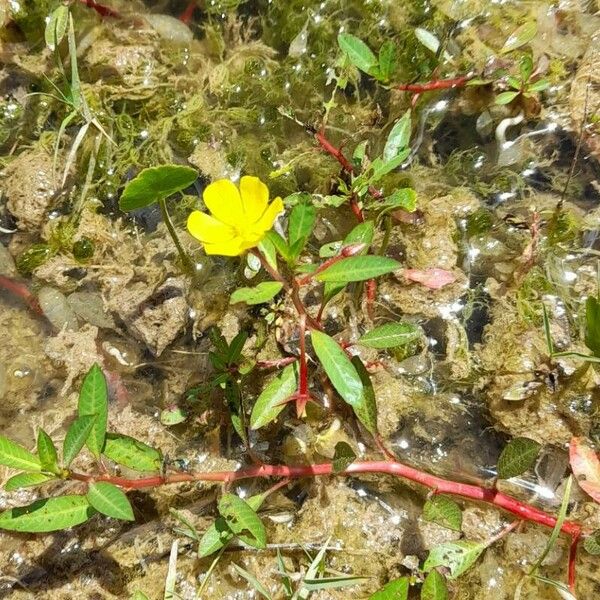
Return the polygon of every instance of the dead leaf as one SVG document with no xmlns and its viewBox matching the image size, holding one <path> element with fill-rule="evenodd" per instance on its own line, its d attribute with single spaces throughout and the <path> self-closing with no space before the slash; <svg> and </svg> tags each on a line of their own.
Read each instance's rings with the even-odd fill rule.
<svg viewBox="0 0 600 600">
<path fill-rule="evenodd" d="M 410 281 L 419 283 L 430 289 L 436 290 L 441 288 L 456 281 L 456 276 L 449 271 L 438 268 L 432 268 L 423 270 L 413 269 L 405 269 L 403 272 L 404 277 Z"/>
<path fill-rule="evenodd" d="M 586 446 L 580 438 L 572 438 L 569 450 L 571 468 L 578 482 L 579 486 L 597 502 L 600 503 L 600 461 L 596 453 L 590 447 Z"/>
</svg>

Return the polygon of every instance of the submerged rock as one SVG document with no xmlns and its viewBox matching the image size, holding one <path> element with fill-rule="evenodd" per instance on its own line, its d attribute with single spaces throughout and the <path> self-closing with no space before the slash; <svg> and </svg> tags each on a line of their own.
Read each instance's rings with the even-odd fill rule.
<svg viewBox="0 0 600 600">
<path fill-rule="evenodd" d="M 53 160 L 50 154 L 41 149 L 25 150 L 7 166 L 4 172 L 4 178 L 2 185 L 7 201 L 6 205 L 8 209 L 16 219 L 18 228 L 22 230 L 37 231 L 46 220 L 48 211 L 54 206 L 57 188 L 54 181 L 53 170 Z"/>
</svg>

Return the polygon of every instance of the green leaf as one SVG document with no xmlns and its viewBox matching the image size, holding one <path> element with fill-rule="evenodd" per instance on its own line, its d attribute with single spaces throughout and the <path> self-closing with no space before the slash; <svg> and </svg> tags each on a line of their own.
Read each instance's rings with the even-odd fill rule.
<svg viewBox="0 0 600 600">
<path fill-rule="evenodd" d="M 265 236 L 258 245 L 258 249 L 265 258 L 267 262 L 273 269 L 277 270 L 277 252 L 275 247 L 272 241 Z"/>
<path fill-rule="evenodd" d="M 187 419 L 187 414 L 185 410 L 178 406 L 174 406 L 162 410 L 160 414 L 160 421 L 162 425 L 169 426 L 173 426 L 179 424 L 183 422 Z"/>
<path fill-rule="evenodd" d="M 108 433 L 106 437 L 106 441 L 103 453 L 106 457 L 118 464 L 122 465 L 139 472 L 156 472 L 160 470 L 162 465 L 162 456 L 160 452 L 138 440 L 128 436 L 114 433 Z"/>
<path fill-rule="evenodd" d="M 37 446 L 38 454 L 42 470 L 52 473 L 59 473 L 60 471 L 58 464 L 58 458 L 56 448 L 52 440 L 45 431 L 40 429 L 38 433 L 37 442 Z"/>
<path fill-rule="evenodd" d="M 310 592 L 320 591 L 318 590 L 340 589 L 363 584 L 370 580 L 369 578 L 360 576 L 342 575 L 341 576 L 323 577 L 314 579 L 310 578 L 306 578 L 302 580 L 302 588 Z"/>
<path fill-rule="evenodd" d="M 45 30 L 45 40 L 46 44 L 50 50 L 54 50 L 62 40 L 66 34 L 69 20 L 69 10 L 68 6 L 61 4 L 52 12 L 47 22 Z"/>
<path fill-rule="evenodd" d="M 85 415 L 74 420 L 69 427 L 65 436 L 63 447 L 63 464 L 65 468 L 68 468 L 75 457 L 79 454 L 89 436 L 97 417 L 96 415 Z"/>
<path fill-rule="evenodd" d="M 250 418 L 250 427 L 255 430 L 265 426 L 275 420 L 285 407 L 284 402 L 296 391 L 297 385 L 297 362 L 285 367 L 281 374 L 276 377 L 266 386 L 257 399 L 253 407 Z"/>
<path fill-rule="evenodd" d="M 445 579 L 437 570 L 433 569 L 426 577 L 423 583 L 420 594 L 420 600 L 448 600 L 448 591 Z"/>
<path fill-rule="evenodd" d="M 345 258 L 335 263 L 315 276 L 315 278 L 323 282 L 335 282 L 344 283 L 362 281 L 378 277 L 382 275 L 390 273 L 400 268 L 401 264 L 397 261 L 386 257 L 370 255 L 364 256 L 357 255 Z"/>
<path fill-rule="evenodd" d="M 407 110 L 403 116 L 396 121 L 388 136 L 383 152 L 383 157 L 385 161 L 389 161 L 397 157 L 400 151 L 405 149 L 408 145 L 410 139 L 411 129 L 411 123 L 410 110 Z"/>
<path fill-rule="evenodd" d="M 372 348 L 383 349 L 406 345 L 421 338 L 421 333 L 420 328 L 412 324 L 399 322 L 400 323 L 388 323 L 380 326 L 364 334 L 359 340 L 359 344 Z"/>
<path fill-rule="evenodd" d="M 315 205 L 303 202 L 298 204 L 292 209 L 289 220 L 288 232 L 289 244 L 292 245 L 299 241 L 303 241 L 303 245 L 311 234 L 313 230 L 317 215 Z"/>
<path fill-rule="evenodd" d="M 272 600 L 272 597 L 262 584 L 250 573 L 241 567 L 234 563 L 233 564 L 234 569 L 262 596 L 268 600 Z"/>
<path fill-rule="evenodd" d="M 106 432 L 108 413 L 108 394 L 106 380 L 103 372 L 98 364 L 94 364 L 86 375 L 83 381 L 79 396 L 79 402 L 78 407 L 80 416 L 96 415 L 97 416 L 86 442 L 89 449 L 98 459 L 104 446 Z"/>
<path fill-rule="evenodd" d="M 364 403 L 364 386 L 356 369 L 344 351 L 335 340 L 323 332 L 312 330 L 310 335 L 315 352 L 333 386 L 342 398 L 353 407 Z"/>
<path fill-rule="evenodd" d="M 409 581 L 408 577 L 402 577 L 391 581 L 386 584 L 379 590 L 370 596 L 368 600 L 406 600 L 408 597 L 409 585 Z"/>
<path fill-rule="evenodd" d="M 532 74 L 534 65 L 533 64 L 533 60 L 531 55 L 526 54 L 521 57 L 519 64 L 519 69 L 522 82 L 527 82 Z"/>
<path fill-rule="evenodd" d="M 264 240 L 266 240 L 273 245 L 279 255 L 288 263 L 291 257 L 290 249 L 286 241 L 276 232 L 271 230 L 266 233 Z"/>
<path fill-rule="evenodd" d="M 537 33 L 537 25 L 535 21 L 528 21 L 517 28 L 507 39 L 500 52 L 503 53 L 507 53 L 523 46 L 533 40 Z"/>
<path fill-rule="evenodd" d="M 423 567 L 423 571 L 427 572 L 437 567 L 445 567 L 450 570 L 449 579 L 455 579 L 468 570 L 477 560 L 486 547 L 485 544 L 475 542 L 467 540 L 460 540 L 455 542 L 446 542 L 432 549 Z"/>
<path fill-rule="evenodd" d="M 123 491 L 113 484 L 106 482 L 94 482 L 89 485 L 86 497 L 94 509 L 103 514 L 118 519 L 131 521 L 135 520 L 132 507 L 127 497 Z"/>
<path fill-rule="evenodd" d="M 397 209 L 402 209 L 411 212 L 415 211 L 417 204 L 417 195 L 414 189 L 410 188 L 403 188 L 396 190 L 382 202 L 379 203 L 379 208 L 384 209 L 380 211 L 379 216 Z"/>
<path fill-rule="evenodd" d="M 21 446 L 10 440 L 4 436 L 0 435 L 0 464 L 10 468 L 28 471 L 41 471 L 41 466 L 39 458 Z"/>
<path fill-rule="evenodd" d="M 354 365 L 363 385 L 363 397 L 361 402 L 353 407 L 354 412 L 365 428 L 373 435 L 377 435 L 377 407 L 375 394 L 370 377 L 363 363 L 359 356 L 353 356 L 351 363 Z"/>
<path fill-rule="evenodd" d="M 332 461 L 334 473 L 339 473 L 345 471 L 348 467 L 348 466 L 354 462 L 356 458 L 356 454 L 350 445 L 343 441 L 341 441 L 336 444 L 334 452 L 334 456 Z"/>
<path fill-rule="evenodd" d="M 77 495 L 67 495 L 58 497 L 39 500 L 27 506 L 14 508 L 0 513 L 0 528 L 12 531 L 35 533 L 50 532 L 69 528 L 80 524 L 88 520 L 95 512 L 94 508 L 90 505 L 85 496 Z"/>
<path fill-rule="evenodd" d="M 378 61 L 376 57 L 369 47 L 361 40 L 356 36 L 346 33 L 340 33 L 338 36 L 338 43 L 343 52 L 347 55 L 351 63 L 356 67 L 366 73 L 371 74 L 375 71 L 374 67 L 378 66 Z"/>
<path fill-rule="evenodd" d="M 119 205 L 121 210 L 126 212 L 145 207 L 168 197 L 192 185 L 198 177 L 197 171 L 189 167 L 177 165 L 162 165 L 144 169 L 126 185 L 120 198 Z"/>
<path fill-rule="evenodd" d="M 419 41 L 424 46 L 434 54 L 437 54 L 440 44 L 438 37 L 434 34 L 427 30 L 423 28 L 415 28 L 415 35 Z"/>
<path fill-rule="evenodd" d="M 388 82 L 394 73 L 397 65 L 397 51 L 394 42 L 390 40 L 386 40 L 380 48 L 378 57 L 379 71 L 378 78 L 385 83 Z"/>
<path fill-rule="evenodd" d="M 600 357 L 600 303 L 597 298 L 593 296 L 589 296 L 586 301 L 586 309 L 585 316 L 586 320 L 585 337 L 585 344 L 592 352 L 596 356 Z"/>
<path fill-rule="evenodd" d="M 423 518 L 427 521 L 433 522 L 450 529 L 457 531 L 461 531 L 462 521 L 462 512 L 459 505 L 448 497 L 441 495 L 436 495 L 426 501 L 423 511 Z"/>
<path fill-rule="evenodd" d="M 529 469 L 534 463 L 539 453 L 541 446 L 538 442 L 524 437 L 515 437 L 505 446 L 500 455 L 497 468 L 498 477 L 502 479 L 508 479 L 520 475 Z"/>
<path fill-rule="evenodd" d="M 541 79 L 533 83 L 530 83 L 527 87 L 527 92 L 532 93 L 536 93 L 546 90 L 550 85 L 550 81 L 546 79 Z"/>
<path fill-rule="evenodd" d="M 513 101 L 520 93 L 519 91 L 506 91 L 497 95 L 494 102 L 498 105 L 504 105 L 509 103 Z"/>
<path fill-rule="evenodd" d="M 584 543 L 583 544 L 584 548 L 588 553 L 596 556 L 600 555 L 600 530 L 596 530 L 584 539 Z"/>
<path fill-rule="evenodd" d="M 230 304 L 233 304 L 243 302 L 249 305 L 254 305 L 264 303 L 269 301 L 280 292 L 283 287 L 282 283 L 275 281 L 267 281 L 259 283 L 255 288 L 245 287 L 236 289 L 230 297 Z"/>
<path fill-rule="evenodd" d="M 225 493 L 221 498 L 218 504 L 218 510 L 221 515 L 226 521 L 230 529 L 240 540 L 249 545 L 258 548 L 266 548 L 266 530 L 260 518 L 247 502 L 233 494 Z"/>
<path fill-rule="evenodd" d="M 146 594 L 139 590 L 138 590 L 131 596 L 130 600 L 149 600 L 148 596 Z"/>
<path fill-rule="evenodd" d="M 16 491 L 16 490 L 28 487 L 34 487 L 46 483 L 46 482 L 56 480 L 56 477 L 48 474 L 31 472 L 33 473 L 21 473 L 9 478 L 4 487 L 5 491 Z"/>
<path fill-rule="evenodd" d="M 401 165 L 406 159 L 410 153 L 410 149 L 406 148 L 407 149 L 401 149 L 397 155 L 387 161 L 377 157 L 372 163 L 371 167 L 373 172 L 369 179 L 369 183 L 376 183 L 383 177 Z"/>
<path fill-rule="evenodd" d="M 229 345 L 227 352 L 227 361 L 228 365 L 236 365 L 241 358 L 244 346 L 248 338 L 248 334 L 246 331 L 242 330 L 235 336 Z"/>
</svg>

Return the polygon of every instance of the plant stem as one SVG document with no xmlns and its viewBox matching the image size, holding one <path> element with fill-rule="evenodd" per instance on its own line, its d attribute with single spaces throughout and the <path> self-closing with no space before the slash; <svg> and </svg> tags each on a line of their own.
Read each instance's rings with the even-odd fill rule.
<svg viewBox="0 0 600 600">
<path fill-rule="evenodd" d="M 471 76 L 462 76 L 450 79 L 440 79 L 434 80 L 420 84 L 399 84 L 392 86 L 396 89 L 403 91 L 407 91 L 419 94 L 424 92 L 443 89 L 447 89 L 464 86 L 471 78 Z"/>
<path fill-rule="evenodd" d="M 180 241 L 167 209 L 165 198 L 161 198 L 158 202 L 159 204 L 163 220 L 172 239 L 172 240 L 176 247 L 184 267 L 192 276 L 196 270 L 193 262 L 183 248 Z"/>
<path fill-rule="evenodd" d="M 433 490 L 437 493 L 444 493 L 490 504 L 517 516 L 521 519 L 552 528 L 556 525 L 556 517 L 537 508 L 520 501 L 495 489 L 448 480 L 419 470 L 399 462 L 389 461 L 365 461 L 352 463 L 347 469 L 339 474 L 348 475 L 367 473 L 383 473 L 410 480 Z M 160 475 L 137 479 L 129 479 L 122 477 L 106 475 L 95 476 L 72 472 L 68 475 L 72 479 L 88 483 L 96 481 L 106 481 L 126 489 L 140 489 L 184 482 L 208 481 L 229 483 L 245 479 L 260 478 L 283 477 L 290 479 L 331 475 L 335 474 L 332 462 L 304 466 L 268 465 L 251 466 L 234 471 L 227 471 L 176 473 L 164 476 Z M 581 525 L 572 521 L 564 521 L 561 527 L 561 531 L 574 537 L 579 537 L 583 531 Z"/>
</svg>

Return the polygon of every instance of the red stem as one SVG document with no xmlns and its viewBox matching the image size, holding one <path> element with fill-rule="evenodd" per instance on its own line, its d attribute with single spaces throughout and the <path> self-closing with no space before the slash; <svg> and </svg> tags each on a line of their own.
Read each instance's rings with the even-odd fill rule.
<svg viewBox="0 0 600 600">
<path fill-rule="evenodd" d="M 29 289 L 25 284 L 6 276 L 0 275 L 0 287 L 5 289 L 12 294 L 22 299 L 29 307 L 32 311 L 39 315 L 43 315 L 43 312 L 37 298 Z"/>
<path fill-rule="evenodd" d="M 581 532 L 571 534 L 572 536 L 569 552 L 568 569 L 568 583 L 570 591 L 575 595 L 576 573 L 576 560 L 578 545 L 580 540 Z"/>
<path fill-rule="evenodd" d="M 109 7 L 102 4 L 98 3 L 94 0 L 80 0 L 81 3 L 94 10 L 103 17 L 110 17 L 119 19 L 123 17 L 119 12 Z"/>
<path fill-rule="evenodd" d="M 179 20 L 188 25 L 192 19 L 192 18 L 197 6 L 197 0 L 190 0 L 184 12 L 180 15 Z"/>
<path fill-rule="evenodd" d="M 425 92 L 443 89 L 447 89 L 464 86 L 472 77 L 470 76 L 462 76 L 450 79 L 433 80 L 422 84 L 398 84 L 393 87 L 402 91 L 407 91 L 419 94 Z"/>
<path fill-rule="evenodd" d="M 362 251 L 365 247 L 365 243 L 360 243 L 356 244 L 351 244 L 342 248 L 339 255 L 330 258 L 324 262 L 314 271 L 295 281 L 299 287 L 308 283 L 317 275 L 341 260 L 355 255 Z"/>
<path fill-rule="evenodd" d="M 495 489 L 457 482 L 447 480 L 398 462 L 388 461 L 365 461 L 352 463 L 347 469 L 339 474 L 382 473 L 407 479 L 427 487 L 438 493 L 444 493 L 490 504 L 517 516 L 522 519 L 552 528 L 556 525 L 557 519 L 552 515 L 518 500 Z M 92 476 L 78 473 L 70 473 L 70 478 L 88 483 L 96 481 L 107 481 L 126 489 L 138 489 L 176 483 L 196 481 L 209 481 L 229 483 L 243 479 L 281 477 L 292 479 L 299 478 L 332 475 L 334 471 L 332 462 L 303 466 L 269 465 L 252 466 L 234 471 L 224 471 L 189 473 L 177 473 L 165 476 L 158 475 L 139 479 L 129 479 L 107 475 Z M 562 532 L 578 539 L 582 532 L 582 526 L 572 521 L 564 521 L 561 527 Z"/>
</svg>

